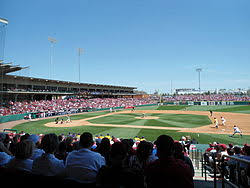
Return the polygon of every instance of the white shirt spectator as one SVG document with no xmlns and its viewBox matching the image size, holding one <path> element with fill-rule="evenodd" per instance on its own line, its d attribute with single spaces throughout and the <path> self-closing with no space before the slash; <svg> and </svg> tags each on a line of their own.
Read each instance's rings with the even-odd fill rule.
<svg viewBox="0 0 250 188">
<path fill-rule="evenodd" d="M 65 168 L 63 160 L 60 160 L 55 157 L 54 154 L 43 153 L 39 158 L 38 158 L 34 160 L 32 168 L 32 173 L 47 176 L 53 176 L 58 175 L 64 172 Z"/>
<path fill-rule="evenodd" d="M 70 179 L 83 183 L 93 183 L 96 181 L 96 177 L 99 170 L 106 162 L 105 163 L 105 158 L 98 153 L 85 148 L 84 148 L 77 151 L 72 151 L 68 156 L 66 160 L 66 176 Z"/>
</svg>

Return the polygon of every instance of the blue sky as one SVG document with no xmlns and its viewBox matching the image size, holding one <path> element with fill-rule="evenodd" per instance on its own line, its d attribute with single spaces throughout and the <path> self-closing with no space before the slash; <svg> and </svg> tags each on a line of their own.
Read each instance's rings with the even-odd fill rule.
<svg viewBox="0 0 250 188">
<path fill-rule="evenodd" d="M 24 70 L 16 74 L 42 78 L 49 78 L 50 64 L 50 45 L 48 41 L 48 36 L 53 37 L 58 41 L 54 47 L 53 66 L 53 79 L 78 82 L 78 61 L 77 48 L 83 48 L 84 52 L 81 56 L 81 82 L 113 85 L 134 86 L 141 90 L 152 92 L 156 90 L 169 93 L 171 80 L 173 88 L 198 88 L 198 75 L 194 70 L 200 66 L 203 70 L 201 74 L 201 89 L 230 88 L 250 88 L 250 0 L 244 0 L 203 0 L 99 0 L 35 0 L 0 0 L 0 17 L 10 20 L 6 31 L 5 50 L 5 61 L 24 66 L 30 66 L 29 70 Z"/>
</svg>

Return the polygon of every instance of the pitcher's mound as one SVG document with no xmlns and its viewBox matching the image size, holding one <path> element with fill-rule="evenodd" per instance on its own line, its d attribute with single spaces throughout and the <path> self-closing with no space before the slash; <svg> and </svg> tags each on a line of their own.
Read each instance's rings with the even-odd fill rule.
<svg viewBox="0 0 250 188">
<path fill-rule="evenodd" d="M 134 117 L 137 119 L 159 119 L 159 117 L 153 116 L 147 116 L 143 117 Z"/>
</svg>

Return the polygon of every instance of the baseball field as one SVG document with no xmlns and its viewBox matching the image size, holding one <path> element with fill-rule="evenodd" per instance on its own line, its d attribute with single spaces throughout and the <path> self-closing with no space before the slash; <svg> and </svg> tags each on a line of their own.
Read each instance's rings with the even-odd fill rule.
<svg viewBox="0 0 250 188">
<path fill-rule="evenodd" d="M 71 122 L 69 123 L 62 123 L 55 124 L 55 117 L 42 119 L 28 120 L 23 123 L 14 126 L 14 128 L 12 123 L 8 128 L 12 128 L 32 134 L 38 134 L 55 133 L 57 134 L 80 133 L 87 131 L 95 135 L 105 135 L 108 133 L 116 137 L 123 138 L 132 138 L 136 136 L 140 137 L 144 136 L 147 140 L 154 141 L 160 134 L 168 134 L 178 141 L 183 136 L 190 136 L 202 144 L 207 144 L 214 141 L 227 144 L 229 143 L 243 145 L 241 144 L 250 143 L 250 106 L 154 106 L 150 107 L 136 108 L 135 112 L 129 109 L 113 112 L 105 111 L 84 113 L 70 116 Z M 237 125 L 242 130 L 243 136 L 237 135 L 230 137 L 233 134 L 233 125 Z M 213 119 L 215 116 L 219 121 L 219 128 L 216 130 Z M 226 126 L 221 125 L 221 117 L 226 118 Z M 213 110 L 213 117 L 210 116 L 209 110 Z M 66 116 L 61 116 L 58 118 L 66 120 Z"/>
</svg>

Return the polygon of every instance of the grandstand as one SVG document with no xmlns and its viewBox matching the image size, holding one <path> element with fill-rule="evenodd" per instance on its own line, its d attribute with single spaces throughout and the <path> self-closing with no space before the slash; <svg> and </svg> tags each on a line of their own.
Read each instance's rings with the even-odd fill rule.
<svg viewBox="0 0 250 188">
<path fill-rule="evenodd" d="M 13 65 L 12 63 L 6 63 L 0 62 L 1 82 L 1 88 L 2 98 L 3 102 L 14 101 L 24 101 L 45 100 L 60 99 L 65 97 L 76 96 L 86 98 L 96 98 L 94 97 L 103 98 L 107 98 L 132 97 L 139 96 L 134 93 L 135 87 L 116 86 L 110 85 L 94 84 L 73 82 L 67 81 L 46 79 L 30 77 L 11 75 L 8 73 L 12 73 L 26 68 L 28 67 L 21 67 L 17 65 Z"/>
</svg>

